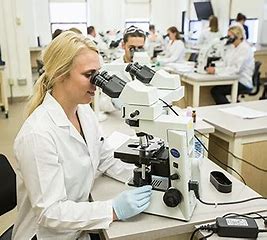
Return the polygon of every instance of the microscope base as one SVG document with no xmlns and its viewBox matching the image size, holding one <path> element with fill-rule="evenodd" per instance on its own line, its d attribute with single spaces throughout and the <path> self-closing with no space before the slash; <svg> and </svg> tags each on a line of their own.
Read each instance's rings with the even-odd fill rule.
<svg viewBox="0 0 267 240">
<path fill-rule="evenodd" d="M 185 221 L 189 221 L 191 218 L 196 202 L 195 196 L 192 194 L 191 196 L 189 205 L 191 206 L 191 213 L 186 213 L 186 209 L 182 209 L 184 208 L 182 202 L 175 207 L 169 207 L 164 203 L 163 198 L 165 192 L 168 188 L 168 178 L 159 176 L 156 176 L 152 175 L 152 182 L 151 184 L 153 188 L 152 193 L 153 191 L 150 204 L 150 206 L 143 212 L 159 216 L 162 216 L 179 220 Z M 132 188 L 133 187 L 135 187 L 132 180 L 128 182 L 128 186 Z"/>
</svg>

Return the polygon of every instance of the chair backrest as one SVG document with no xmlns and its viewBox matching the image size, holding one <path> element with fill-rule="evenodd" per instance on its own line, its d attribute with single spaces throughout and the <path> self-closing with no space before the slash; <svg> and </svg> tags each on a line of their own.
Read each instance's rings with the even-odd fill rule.
<svg viewBox="0 0 267 240">
<path fill-rule="evenodd" d="M 0 154 L 0 181 L 1 185 L 0 190 L 0 216 L 6 213 L 11 210 L 15 207 L 17 203 L 16 190 L 16 175 L 14 171 L 7 158 L 2 154 Z"/>
<path fill-rule="evenodd" d="M 250 93 L 248 94 L 253 96 L 257 94 L 258 94 L 258 93 L 260 89 L 260 66 L 263 64 L 259 61 L 256 61 L 255 63 L 254 72 L 252 76 L 252 80 L 254 88 L 254 90 Z"/>
</svg>

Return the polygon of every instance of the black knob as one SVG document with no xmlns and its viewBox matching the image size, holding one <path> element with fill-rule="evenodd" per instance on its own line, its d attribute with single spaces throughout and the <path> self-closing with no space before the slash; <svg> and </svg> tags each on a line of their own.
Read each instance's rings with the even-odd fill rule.
<svg viewBox="0 0 267 240">
<path fill-rule="evenodd" d="M 137 110 L 136 110 L 130 114 L 130 117 L 133 118 L 138 115 L 139 115 L 140 112 Z"/>
<path fill-rule="evenodd" d="M 165 204 L 169 207 L 176 207 L 182 200 L 182 195 L 180 191 L 174 188 L 169 188 L 165 193 L 163 197 L 163 200 Z"/>
<path fill-rule="evenodd" d="M 168 177 L 172 180 L 176 180 L 180 179 L 179 175 L 176 173 L 169 176 L 171 177 Z"/>
</svg>

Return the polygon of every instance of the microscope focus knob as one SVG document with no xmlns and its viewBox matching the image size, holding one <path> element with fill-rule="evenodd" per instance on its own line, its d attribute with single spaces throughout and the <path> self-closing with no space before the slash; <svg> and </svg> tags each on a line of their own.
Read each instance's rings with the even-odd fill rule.
<svg viewBox="0 0 267 240">
<path fill-rule="evenodd" d="M 165 204 L 169 207 L 174 207 L 178 206 L 178 205 L 182 200 L 182 195 L 180 191 L 175 188 L 169 188 L 165 193 L 163 197 L 163 200 Z"/>
</svg>

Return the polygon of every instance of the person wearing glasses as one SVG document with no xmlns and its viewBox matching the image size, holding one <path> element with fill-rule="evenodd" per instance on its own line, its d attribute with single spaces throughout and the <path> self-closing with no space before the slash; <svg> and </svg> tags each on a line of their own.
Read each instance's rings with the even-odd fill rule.
<svg viewBox="0 0 267 240">
<path fill-rule="evenodd" d="M 243 32 L 240 26 L 233 26 L 228 29 L 228 37 L 227 44 L 231 44 L 231 48 L 228 48 L 223 59 L 224 66 L 220 67 L 209 67 L 205 70 L 210 74 L 221 73 L 231 75 L 238 75 L 238 94 L 242 94 L 244 92 L 251 91 L 253 88 L 252 77 L 255 65 L 254 60 L 254 56 L 253 51 L 251 47 L 244 38 Z M 216 86 L 211 89 L 211 94 L 216 104 L 225 104 L 229 102 L 226 96 L 231 94 L 231 86 L 229 85 L 221 86 Z"/>
<path fill-rule="evenodd" d="M 182 61 L 185 61 L 185 48 L 184 43 L 181 39 L 180 34 L 178 30 L 175 26 L 171 26 L 173 27 L 168 28 L 167 32 L 169 37 L 169 42 L 164 53 L 164 56 L 161 58 L 159 60 L 160 65 L 165 65 L 169 63 L 174 63 Z"/>
<path fill-rule="evenodd" d="M 110 71 L 110 73 L 112 73 L 116 75 L 126 81 L 130 81 L 133 79 L 132 78 L 129 73 L 124 70 L 126 66 L 124 65 L 133 61 L 134 52 L 140 51 L 144 51 L 145 42 L 146 38 L 145 32 L 141 29 L 134 26 L 130 26 L 124 31 L 122 43 L 122 47 L 124 50 L 124 54 L 119 58 L 115 60 L 110 64 L 113 65 L 117 65 L 118 70 L 114 71 Z M 112 112 L 116 110 L 120 110 L 123 104 L 121 100 L 117 98 L 111 98 L 105 94 L 101 93 L 99 98 L 99 102 L 100 110 L 106 113 Z"/>
<path fill-rule="evenodd" d="M 45 71 L 36 82 L 34 92 L 28 104 L 28 116 L 15 139 L 14 148 L 15 157 L 17 162 L 17 204 L 18 212 L 12 235 L 12 240 L 25 239 L 45 239 L 54 240 L 63 239 L 90 240 L 88 230 L 107 229 L 112 222 L 118 220 L 125 220 L 138 214 L 148 207 L 152 193 L 151 186 L 145 186 L 122 192 L 114 198 L 109 200 L 90 202 L 88 199 L 93 186 L 94 180 L 98 171 L 124 182 L 132 176 L 133 165 L 126 164 L 114 158 L 112 149 L 102 133 L 95 115 L 89 104 L 93 98 L 96 88 L 90 81 L 92 76 L 100 67 L 99 56 L 96 46 L 88 38 L 70 31 L 65 31 L 55 38 L 44 50 L 43 57 Z"/>
<path fill-rule="evenodd" d="M 129 63 L 133 61 L 133 58 L 134 52 L 139 51 L 144 51 L 146 37 L 145 32 L 141 29 L 137 27 L 133 26 L 130 26 L 124 31 L 122 45 L 123 50 L 124 49 L 124 55 L 112 62 L 115 63 Z"/>
</svg>

